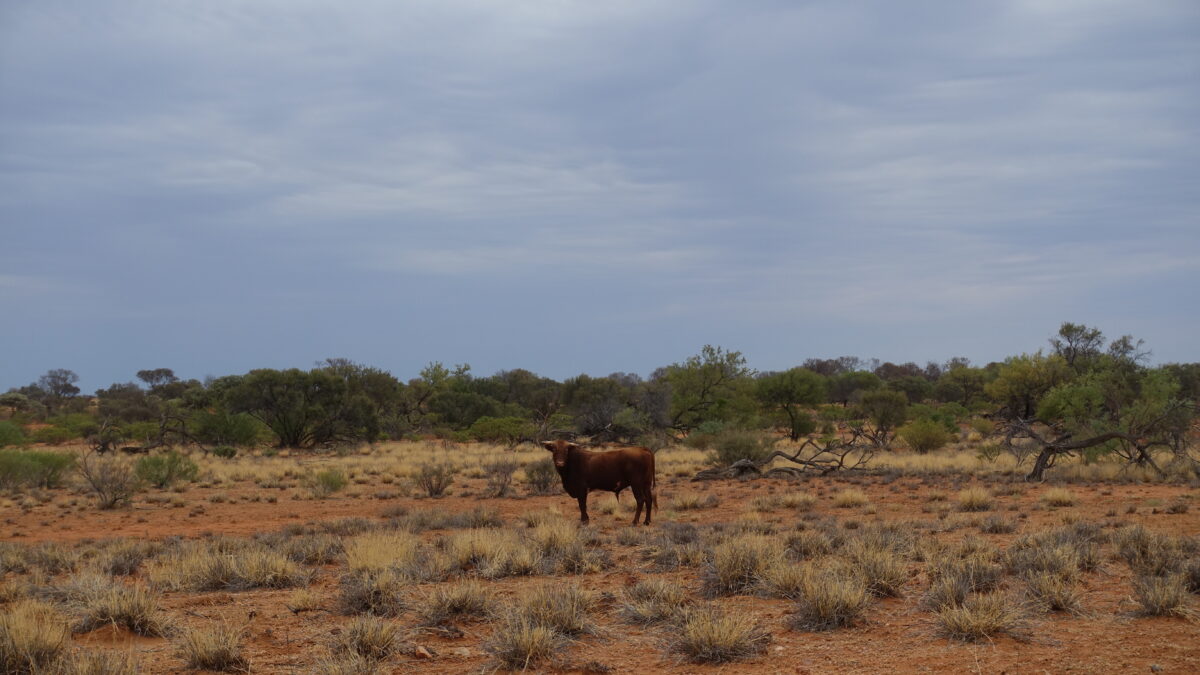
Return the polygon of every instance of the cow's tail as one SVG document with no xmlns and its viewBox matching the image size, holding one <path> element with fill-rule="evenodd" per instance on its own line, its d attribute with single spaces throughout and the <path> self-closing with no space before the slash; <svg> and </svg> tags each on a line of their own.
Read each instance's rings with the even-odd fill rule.
<svg viewBox="0 0 1200 675">
<path fill-rule="evenodd" d="M 656 486 L 656 479 L 655 454 L 652 450 L 650 453 L 651 459 L 650 463 L 651 475 L 651 501 L 655 512 L 658 513 L 658 500 Z"/>
</svg>

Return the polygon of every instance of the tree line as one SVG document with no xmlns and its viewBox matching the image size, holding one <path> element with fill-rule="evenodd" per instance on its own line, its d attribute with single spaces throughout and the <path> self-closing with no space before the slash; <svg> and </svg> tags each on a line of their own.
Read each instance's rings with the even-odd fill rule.
<svg viewBox="0 0 1200 675">
<path fill-rule="evenodd" d="M 85 437 L 100 451 L 121 447 L 138 450 L 187 443 L 231 453 L 238 446 L 327 447 L 368 441 L 435 436 L 510 444 L 547 437 L 584 436 L 594 440 L 659 445 L 669 440 L 737 430 L 776 430 L 794 440 L 851 426 L 880 447 L 890 444 L 901 427 L 952 430 L 972 418 L 987 420 L 1006 443 L 1038 449 L 1036 464 L 1043 471 L 1059 456 L 1080 452 L 1115 453 L 1135 463 L 1153 464 L 1153 449 L 1184 450 L 1200 396 L 1200 363 L 1150 365 L 1142 342 L 1126 335 L 1108 342 L 1097 328 L 1064 322 L 1046 348 L 977 367 L 961 356 L 942 363 L 895 363 L 849 357 L 807 360 L 787 371 L 755 372 L 740 352 L 714 346 L 644 377 L 635 374 L 583 375 L 558 381 L 519 368 L 476 377 L 468 365 L 430 364 L 406 382 L 383 370 L 344 359 L 329 359 L 310 369 L 256 369 L 244 374 L 182 381 L 169 367 L 137 371 L 135 381 L 115 384 L 82 397 L 75 372 L 53 369 L 32 384 L 0 394 L 0 407 L 11 419 L 0 424 L 0 445 L 21 437 L 50 443 Z"/>
</svg>

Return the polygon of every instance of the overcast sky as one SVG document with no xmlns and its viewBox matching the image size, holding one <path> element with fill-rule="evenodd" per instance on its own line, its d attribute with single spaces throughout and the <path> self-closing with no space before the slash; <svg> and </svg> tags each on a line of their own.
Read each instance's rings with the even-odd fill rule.
<svg viewBox="0 0 1200 675">
<path fill-rule="evenodd" d="M 922 363 L 961 355 L 981 363 L 1040 348 L 1065 320 L 1144 338 L 1156 361 L 1200 361 L 1200 2 L 1143 0 L 705 2 L 701 1 L 185 1 L 5 0 L 0 6 L 0 389 L 28 384 L 51 367 L 75 370 L 86 393 L 159 366 L 196 378 L 345 357 L 413 378 L 426 362 L 469 363 L 478 375 L 520 367 L 558 379 L 582 373 L 649 372 L 714 344 L 742 351 L 753 368 L 772 370 L 845 354 Z"/>
</svg>

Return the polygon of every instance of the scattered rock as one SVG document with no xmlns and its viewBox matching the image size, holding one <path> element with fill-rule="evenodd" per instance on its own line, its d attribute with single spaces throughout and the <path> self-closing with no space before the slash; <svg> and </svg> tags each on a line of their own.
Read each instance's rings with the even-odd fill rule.
<svg viewBox="0 0 1200 675">
<path fill-rule="evenodd" d="M 450 655 L 461 658 L 469 658 L 473 655 L 470 649 L 466 647 L 457 647 L 450 650 Z"/>
<path fill-rule="evenodd" d="M 424 646 L 417 646 L 414 652 L 414 657 L 421 659 L 432 659 L 434 656 L 434 654 Z"/>
</svg>

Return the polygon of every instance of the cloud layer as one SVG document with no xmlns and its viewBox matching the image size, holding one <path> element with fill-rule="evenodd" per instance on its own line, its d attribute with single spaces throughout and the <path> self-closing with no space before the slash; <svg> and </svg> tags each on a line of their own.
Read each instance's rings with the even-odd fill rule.
<svg viewBox="0 0 1200 675">
<path fill-rule="evenodd" d="M 1064 319 L 1145 338 L 1159 360 L 1196 360 L 1194 293 L 1200 286 L 1199 8 L 1192 2 L 811 3 L 363 2 L 96 3 L 46 0 L 0 7 L 0 306 L 6 322 L 0 389 L 27 383 L 50 368 L 74 368 L 88 389 L 131 378 L 136 369 L 165 366 L 194 377 L 345 356 L 411 376 L 427 361 L 470 362 L 482 373 L 520 366 L 557 378 L 584 372 L 649 371 L 714 343 L 742 350 L 759 369 L 785 368 L 811 356 L 857 355 L 919 361 L 965 355 L 980 362 L 1038 348 Z"/>
</svg>

